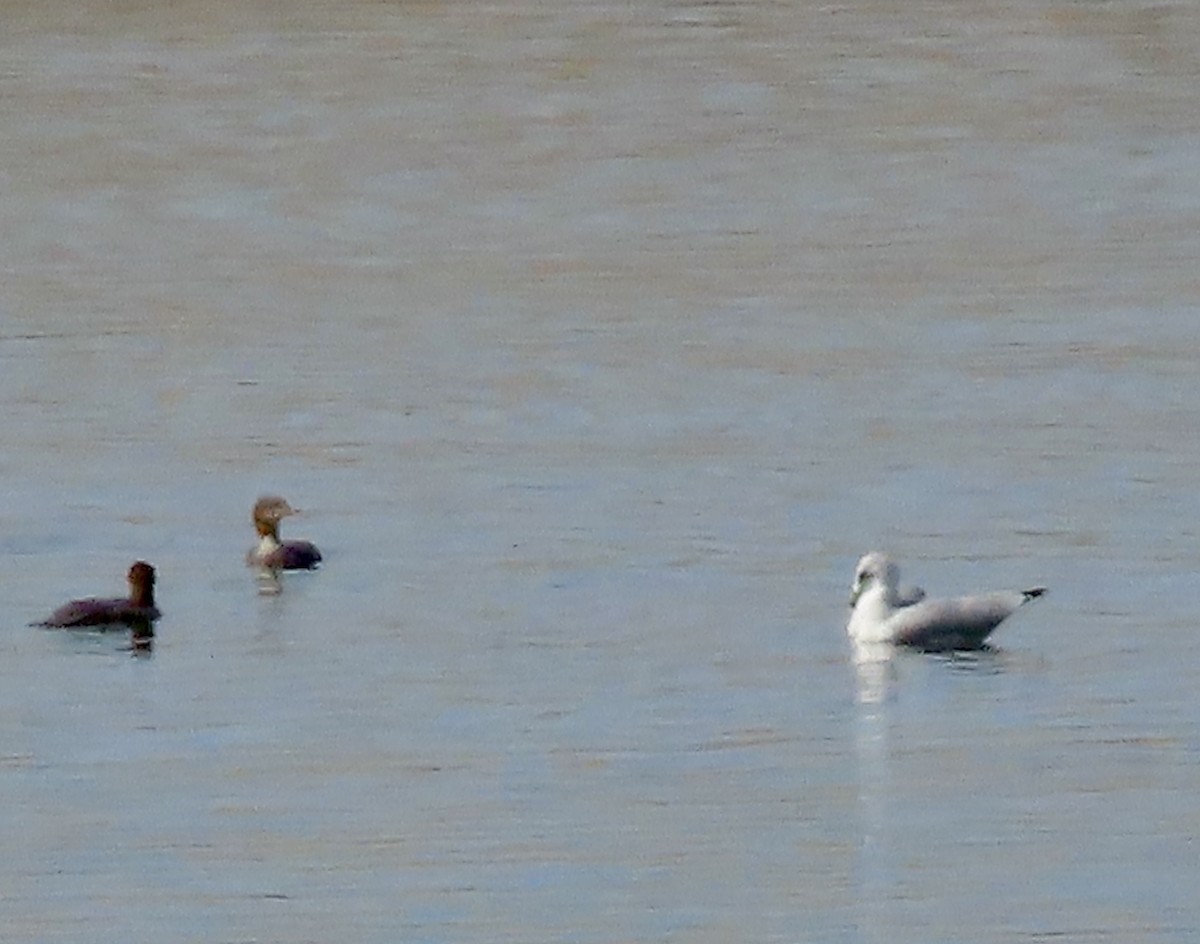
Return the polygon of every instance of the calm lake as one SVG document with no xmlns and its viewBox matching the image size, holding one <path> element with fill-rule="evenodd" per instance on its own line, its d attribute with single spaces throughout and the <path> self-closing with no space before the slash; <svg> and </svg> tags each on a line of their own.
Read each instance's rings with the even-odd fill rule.
<svg viewBox="0 0 1200 944">
<path fill-rule="evenodd" d="M 289 944 L 740 942 L 1182 944 L 1200 939 L 1200 488 L 1200 6 L 1168 2 L 652 2 L 64 3 L 7 2 L 0 17 L 0 540 L 6 586 L 0 605 L 0 925 L 4 942 Z M 844 634 L 855 561 L 878 547 L 934 595 L 1046 585 L 1051 591 L 999 628 L 992 651 L 949 658 L 910 653 L 858 663 Z M 131 653 L 127 636 L 28 627 L 70 597 L 119 594 L 136 559 L 156 565 L 161 619 L 152 653 Z M 320 545 L 326 566 L 264 595 L 242 559 L 254 540 L 249 508 L 262 493 L 280 493 L 304 512 L 283 529 Z"/>
</svg>

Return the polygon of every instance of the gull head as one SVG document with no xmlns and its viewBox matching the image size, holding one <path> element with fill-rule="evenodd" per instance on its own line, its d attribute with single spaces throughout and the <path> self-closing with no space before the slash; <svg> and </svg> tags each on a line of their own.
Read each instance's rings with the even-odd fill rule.
<svg viewBox="0 0 1200 944">
<path fill-rule="evenodd" d="M 896 597 L 899 578 L 899 568 L 886 554 L 879 552 L 870 552 L 862 557 L 857 564 L 849 602 L 851 609 L 855 606 L 860 598 L 869 591 L 879 589 L 885 599 L 891 601 Z"/>
</svg>

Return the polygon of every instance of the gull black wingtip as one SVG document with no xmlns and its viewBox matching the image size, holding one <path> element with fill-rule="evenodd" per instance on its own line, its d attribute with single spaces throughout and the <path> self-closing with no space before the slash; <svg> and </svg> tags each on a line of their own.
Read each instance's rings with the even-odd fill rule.
<svg viewBox="0 0 1200 944">
<path fill-rule="evenodd" d="M 1047 587 L 1036 587 L 1034 588 L 1023 591 L 1023 595 L 1026 601 L 1032 600 L 1042 596 L 1049 591 Z"/>
</svg>

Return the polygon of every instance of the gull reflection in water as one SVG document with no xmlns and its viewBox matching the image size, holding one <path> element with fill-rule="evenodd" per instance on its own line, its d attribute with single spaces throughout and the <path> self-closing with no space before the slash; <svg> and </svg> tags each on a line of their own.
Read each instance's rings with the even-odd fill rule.
<svg viewBox="0 0 1200 944">
<path fill-rule="evenodd" d="M 894 647 L 887 643 L 868 643 L 852 641 L 852 659 L 856 674 L 857 687 L 856 692 L 858 704 L 875 705 L 885 703 L 893 694 L 893 689 L 896 679 L 896 672 L 893 660 L 895 652 Z"/>
<path fill-rule="evenodd" d="M 859 829 L 855 875 L 857 920 L 865 942 L 888 940 L 888 910 L 896 879 L 891 830 L 891 751 L 890 746 L 891 708 L 894 701 L 897 678 L 893 648 L 890 644 L 854 642 L 851 660 L 857 677 L 856 700 L 855 748 L 857 759 L 857 796 L 859 812 Z"/>
</svg>

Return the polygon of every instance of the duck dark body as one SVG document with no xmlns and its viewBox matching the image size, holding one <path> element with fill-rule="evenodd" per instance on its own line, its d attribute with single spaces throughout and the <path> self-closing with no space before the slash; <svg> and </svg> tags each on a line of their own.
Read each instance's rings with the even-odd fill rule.
<svg viewBox="0 0 1200 944">
<path fill-rule="evenodd" d="M 309 570 L 316 569 L 322 561 L 321 553 L 311 542 L 299 540 L 281 541 L 276 548 L 261 556 L 257 561 L 261 566 L 278 570 Z"/>
</svg>

